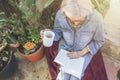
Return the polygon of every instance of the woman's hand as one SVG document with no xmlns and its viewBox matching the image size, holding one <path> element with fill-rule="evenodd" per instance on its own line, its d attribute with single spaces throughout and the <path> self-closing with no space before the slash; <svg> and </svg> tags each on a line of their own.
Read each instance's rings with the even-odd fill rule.
<svg viewBox="0 0 120 80">
<path fill-rule="evenodd" d="M 43 41 L 43 36 L 45 31 L 50 31 L 50 29 L 43 29 L 45 30 L 41 30 L 40 33 L 41 38 Z"/>
<path fill-rule="evenodd" d="M 81 57 L 82 56 L 81 52 L 82 53 L 81 51 L 73 51 L 75 52 L 70 52 L 66 55 L 71 59 L 75 59 Z"/>
<path fill-rule="evenodd" d="M 80 51 L 76 51 L 70 52 L 66 55 L 71 59 L 75 59 L 80 57 L 88 53 L 89 52 L 88 48 L 84 48 L 84 49 Z"/>
</svg>

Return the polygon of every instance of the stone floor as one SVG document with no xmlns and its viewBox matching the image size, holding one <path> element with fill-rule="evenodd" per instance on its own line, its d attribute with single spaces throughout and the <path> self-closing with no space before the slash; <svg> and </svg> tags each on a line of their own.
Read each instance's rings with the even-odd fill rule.
<svg viewBox="0 0 120 80">
<path fill-rule="evenodd" d="M 50 80 L 50 76 L 48 70 L 48 68 L 45 57 L 41 60 L 37 62 L 34 63 L 30 62 L 24 58 L 22 57 L 17 53 L 15 54 L 19 64 L 18 63 L 18 68 L 15 74 L 10 78 L 7 80 Z M 103 55 L 103 56 L 107 72 L 107 73 L 109 80 L 117 80 L 116 73 L 117 75 L 117 70 L 120 69 L 120 62 L 119 62 L 104 54 Z"/>
<path fill-rule="evenodd" d="M 50 77 L 47 64 L 45 57 L 43 57 L 40 61 L 36 62 L 31 62 L 26 59 L 17 53 L 15 53 L 15 55 L 18 61 L 18 68 L 15 74 L 10 78 L 7 80 L 50 80 Z"/>
</svg>

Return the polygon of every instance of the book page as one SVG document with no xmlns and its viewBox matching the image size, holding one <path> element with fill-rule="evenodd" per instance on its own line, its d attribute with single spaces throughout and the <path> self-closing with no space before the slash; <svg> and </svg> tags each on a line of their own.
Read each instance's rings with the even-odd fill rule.
<svg viewBox="0 0 120 80">
<path fill-rule="evenodd" d="M 63 71 L 74 76 L 80 79 L 82 74 L 82 71 L 84 63 L 84 58 L 81 57 L 77 59 L 70 59 L 70 61 L 65 67 L 64 65 L 64 70 L 66 71 Z"/>
<path fill-rule="evenodd" d="M 62 66 L 63 66 L 64 70 L 64 72 L 65 72 L 74 76 L 80 79 L 81 77 L 83 67 L 84 63 L 84 58 L 82 57 L 75 59 L 69 59 L 69 57 L 67 57 L 67 53 L 69 52 L 63 49 L 61 49 L 56 57 L 54 61 Z"/>
<path fill-rule="evenodd" d="M 70 52 L 63 49 L 61 49 L 58 53 L 58 54 L 55 59 L 54 61 L 59 64 L 63 66 L 65 66 L 69 61 L 69 57 L 67 57 L 67 53 Z"/>
</svg>

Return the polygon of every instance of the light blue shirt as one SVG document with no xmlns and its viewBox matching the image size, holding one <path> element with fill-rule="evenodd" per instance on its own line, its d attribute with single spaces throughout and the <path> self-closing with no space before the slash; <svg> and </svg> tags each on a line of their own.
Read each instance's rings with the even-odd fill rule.
<svg viewBox="0 0 120 80">
<path fill-rule="evenodd" d="M 103 44 L 104 43 L 103 28 L 103 18 L 101 14 L 95 10 L 92 11 L 94 12 L 92 12 L 87 16 L 85 21 L 78 29 L 74 29 L 74 28 L 70 26 L 66 19 L 67 18 L 63 16 L 59 10 L 57 13 L 55 19 L 54 26 L 53 30 L 55 34 L 55 39 L 53 40 L 58 41 L 59 39 L 59 50 L 62 49 L 64 49 L 70 51 L 79 51 L 86 47 L 88 47 L 89 51 L 89 53 L 84 55 L 83 57 L 85 58 L 83 73 L 84 75 L 84 71 L 89 63 L 91 59 L 97 52 Z"/>
</svg>

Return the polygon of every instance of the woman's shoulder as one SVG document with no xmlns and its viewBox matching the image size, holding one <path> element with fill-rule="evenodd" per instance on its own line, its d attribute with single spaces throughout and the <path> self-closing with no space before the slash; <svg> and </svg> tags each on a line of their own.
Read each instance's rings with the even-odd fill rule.
<svg viewBox="0 0 120 80">
<path fill-rule="evenodd" d="M 103 22 L 103 18 L 102 14 L 98 12 L 98 11 L 94 9 L 92 13 L 91 14 L 91 19 L 98 22 Z"/>
<path fill-rule="evenodd" d="M 61 12 L 59 9 L 56 14 L 56 18 L 59 19 L 63 19 L 65 17 Z"/>
</svg>

